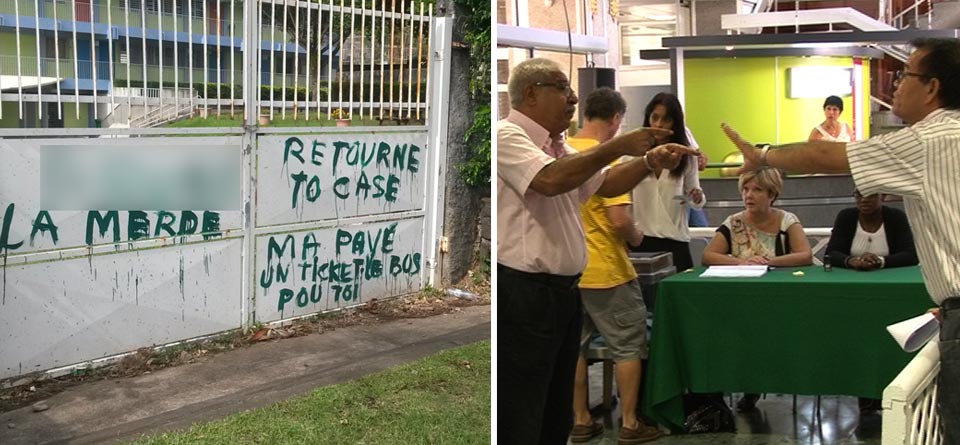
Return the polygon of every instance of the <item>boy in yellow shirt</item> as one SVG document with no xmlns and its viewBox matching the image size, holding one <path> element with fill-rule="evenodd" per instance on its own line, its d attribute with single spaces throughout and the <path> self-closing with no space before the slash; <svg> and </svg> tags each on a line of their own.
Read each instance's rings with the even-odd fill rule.
<svg viewBox="0 0 960 445">
<path fill-rule="evenodd" d="M 574 427 L 571 433 L 571 442 L 585 442 L 602 433 L 604 427 L 592 419 L 588 406 L 587 393 L 587 369 L 584 353 L 595 328 L 603 335 L 615 361 L 617 386 L 620 395 L 623 420 L 618 441 L 619 445 L 637 444 L 659 438 L 660 431 L 644 424 L 636 417 L 641 370 L 641 359 L 646 356 L 646 311 L 636 273 L 628 257 L 626 245 L 639 246 L 643 236 L 633 225 L 630 194 L 609 198 L 593 195 L 581 208 L 588 253 L 588 262 L 579 283 L 584 311 L 584 320 L 581 338 L 581 352 L 577 366 L 574 393 Z M 603 86 L 587 96 L 584 115 L 586 122 L 577 137 L 568 139 L 567 144 L 582 152 L 614 137 L 618 132 L 626 110 L 626 104 L 620 93 Z"/>
</svg>

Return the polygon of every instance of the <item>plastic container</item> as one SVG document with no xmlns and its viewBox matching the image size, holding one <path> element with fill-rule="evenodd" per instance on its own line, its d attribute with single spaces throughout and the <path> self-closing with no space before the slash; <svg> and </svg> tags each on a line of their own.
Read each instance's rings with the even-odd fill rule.
<svg viewBox="0 0 960 445">
<path fill-rule="evenodd" d="M 656 292 L 658 283 L 667 277 L 676 273 L 676 268 L 673 263 L 671 252 L 631 252 L 629 255 L 632 264 L 637 272 L 637 278 L 641 288 L 645 305 L 649 314 L 653 314 L 656 298 Z"/>
<path fill-rule="evenodd" d="M 478 295 L 467 291 L 455 288 L 449 288 L 444 291 L 449 296 L 466 299 L 473 300 L 477 299 Z"/>
</svg>

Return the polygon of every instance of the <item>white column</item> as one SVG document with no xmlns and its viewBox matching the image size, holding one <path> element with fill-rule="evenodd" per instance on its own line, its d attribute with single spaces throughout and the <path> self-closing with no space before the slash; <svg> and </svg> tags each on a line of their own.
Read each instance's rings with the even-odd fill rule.
<svg viewBox="0 0 960 445">
<path fill-rule="evenodd" d="M 435 44 L 429 57 L 437 62 L 432 65 L 433 72 L 431 76 L 436 85 L 428 85 L 428 94 L 433 96 L 432 102 L 438 108 L 429 112 L 429 149 L 429 166 L 426 187 L 427 192 L 424 207 L 426 211 L 424 244 L 422 250 L 426 261 L 423 269 L 422 282 L 427 285 L 435 285 L 437 277 L 439 257 L 439 242 L 444 232 L 444 205 L 446 166 L 444 162 L 446 158 L 447 126 L 443 124 L 449 111 L 449 91 L 451 60 L 452 19 L 444 17 L 435 19 L 429 35 L 437 37 L 432 39 Z"/>
</svg>

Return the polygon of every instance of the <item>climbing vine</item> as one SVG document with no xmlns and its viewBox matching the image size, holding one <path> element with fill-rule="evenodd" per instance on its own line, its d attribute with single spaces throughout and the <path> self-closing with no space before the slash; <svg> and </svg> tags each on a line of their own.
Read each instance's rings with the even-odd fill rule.
<svg viewBox="0 0 960 445">
<path fill-rule="evenodd" d="M 472 125 L 465 135 L 465 142 L 469 145 L 470 152 L 468 160 L 459 166 L 460 175 L 467 184 L 476 187 L 486 187 L 490 182 L 491 145 L 490 134 L 490 115 L 491 42 L 490 4 L 488 0 L 455 0 L 461 5 L 466 17 L 464 25 L 464 42 L 469 46 L 472 76 L 470 80 L 471 95 L 477 105 Z"/>
</svg>

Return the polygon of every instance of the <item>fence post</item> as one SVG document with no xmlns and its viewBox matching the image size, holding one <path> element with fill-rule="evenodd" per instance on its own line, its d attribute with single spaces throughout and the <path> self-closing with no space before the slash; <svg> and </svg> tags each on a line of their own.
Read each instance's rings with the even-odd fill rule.
<svg viewBox="0 0 960 445">
<path fill-rule="evenodd" d="M 427 56 L 433 59 L 428 76 L 431 80 L 430 90 L 432 108 L 428 109 L 429 145 L 429 169 L 427 173 L 426 193 L 424 209 L 426 213 L 423 251 L 426 261 L 423 270 L 426 275 L 421 280 L 423 284 L 433 286 L 436 281 L 439 262 L 439 253 L 440 238 L 444 232 L 445 184 L 446 167 L 447 127 L 449 107 L 449 91 L 452 54 L 451 48 L 453 19 L 446 17 L 437 17 L 431 25 L 431 34 L 433 38 L 432 52 Z"/>
<path fill-rule="evenodd" d="M 255 238 L 254 234 L 256 207 L 256 173 L 254 164 L 258 118 L 257 105 L 259 97 L 256 87 L 258 71 L 257 66 L 259 46 L 259 30 L 257 26 L 257 16 L 260 12 L 260 0 L 243 2 L 243 64 L 244 68 L 243 75 L 242 95 L 244 115 L 244 133 L 242 139 L 243 161 L 243 197 L 242 216 L 243 232 L 241 290 L 242 327 L 245 332 L 254 323 L 255 307 L 253 296 L 255 287 Z"/>
</svg>

